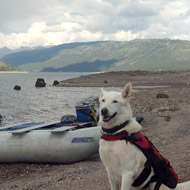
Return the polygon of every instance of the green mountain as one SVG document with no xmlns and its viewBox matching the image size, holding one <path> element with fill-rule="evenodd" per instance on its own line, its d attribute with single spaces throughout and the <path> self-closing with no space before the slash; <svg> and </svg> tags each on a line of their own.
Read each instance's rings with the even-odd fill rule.
<svg viewBox="0 0 190 190">
<path fill-rule="evenodd" d="M 126 70 L 190 70 L 190 41 L 175 40 L 165 39 L 145 39 L 143 40 L 137 40 L 121 42 L 122 41 L 113 41 L 95 42 L 79 43 L 63 44 L 58 46 L 54 46 L 50 48 L 45 48 L 40 50 L 26 51 L 8 55 L 3 58 L 6 62 L 19 68 L 23 70 L 29 71 L 60 72 L 58 71 L 74 72 L 89 72 Z"/>
<path fill-rule="evenodd" d="M 15 71 L 14 67 L 12 67 L 12 66 L 5 63 L 1 61 L 0 62 L 0 71 Z"/>
<path fill-rule="evenodd" d="M 75 42 L 77 43 L 73 43 L 63 44 L 59 45 L 48 48 L 37 48 L 33 50 L 29 50 L 13 53 L 7 55 L 0 59 L 11 65 L 16 67 L 25 64 L 30 63 L 43 62 L 48 60 L 52 58 L 52 57 L 56 57 L 60 51 L 67 50 L 71 50 L 76 48 L 80 46 L 91 45 L 93 45 L 101 42 L 83 42 L 79 43 Z"/>
</svg>

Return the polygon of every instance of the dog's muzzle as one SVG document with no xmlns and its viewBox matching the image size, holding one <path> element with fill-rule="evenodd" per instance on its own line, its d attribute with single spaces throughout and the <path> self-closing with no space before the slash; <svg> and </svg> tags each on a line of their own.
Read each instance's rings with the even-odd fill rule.
<svg viewBox="0 0 190 190">
<path fill-rule="evenodd" d="M 113 115 L 109 116 L 109 113 L 107 108 L 102 108 L 101 112 L 102 118 L 103 116 L 103 121 L 106 122 L 108 122 L 109 121 L 117 115 L 117 113 L 116 111 Z"/>
</svg>

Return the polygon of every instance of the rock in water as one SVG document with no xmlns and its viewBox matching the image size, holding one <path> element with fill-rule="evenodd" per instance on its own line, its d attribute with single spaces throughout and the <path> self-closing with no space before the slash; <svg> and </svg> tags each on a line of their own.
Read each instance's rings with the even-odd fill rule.
<svg viewBox="0 0 190 190">
<path fill-rule="evenodd" d="M 0 113 L 0 124 L 3 120 L 3 117 Z"/>
<path fill-rule="evenodd" d="M 14 90 L 21 90 L 21 87 L 19 85 L 15 85 Z"/>
<path fill-rule="evenodd" d="M 35 87 L 45 87 L 46 85 L 45 80 L 42 78 L 38 78 L 36 82 Z"/>
<path fill-rule="evenodd" d="M 56 79 L 55 81 L 54 79 L 53 86 L 57 86 L 59 83 Z"/>
</svg>

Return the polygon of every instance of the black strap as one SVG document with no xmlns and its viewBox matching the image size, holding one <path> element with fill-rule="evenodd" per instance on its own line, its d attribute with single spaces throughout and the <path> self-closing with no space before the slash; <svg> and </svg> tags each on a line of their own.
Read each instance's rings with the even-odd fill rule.
<svg viewBox="0 0 190 190">
<path fill-rule="evenodd" d="M 146 168 L 146 166 L 138 177 L 136 180 L 135 178 L 135 180 L 132 185 L 132 186 L 137 187 L 143 184 L 150 174 L 151 172 L 151 166 L 150 168 Z"/>
<path fill-rule="evenodd" d="M 156 184 L 154 188 L 154 190 L 159 190 L 161 185 L 163 184 L 165 179 L 167 178 L 168 174 L 167 165 L 166 167 L 165 160 L 162 160 L 162 163 L 160 167 L 163 168 L 159 171 L 161 172 L 156 176 L 158 176 L 157 179 Z"/>
<path fill-rule="evenodd" d="M 137 141 L 142 141 L 142 139 L 138 136 L 137 136 L 133 133 L 129 136 L 128 136 L 120 138 L 120 140 L 124 140 L 129 141 L 135 144 L 134 142 Z M 121 132 L 120 134 L 122 134 Z"/>
<path fill-rule="evenodd" d="M 158 177 L 155 175 L 153 176 L 152 176 L 150 180 L 148 182 L 144 187 L 144 189 L 148 188 L 151 183 L 156 182 Z"/>
<path fill-rule="evenodd" d="M 123 128 L 127 125 L 128 125 L 129 121 L 128 120 L 126 121 L 120 125 L 118 126 L 116 126 L 110 129 L 107 129 L 102 127 L 103 132 L 110 134 L 116 133 L 118 131 Z"/>
<path fill-rule="evenodd" d="M 164 180 L 166 176 L 166 173 L 159 173 L 161 174 L 152 176 L 148 183 L 144 186 L 144 190 L 145 189 L 148 187 L 149 187 L 150 184 L 154 182 L 156 182 L 154 189 L 155 190 L 159 190 L 161 185 L 162 185 Z"/>
<path fill-rule="evenodd" d="M 147 162 L 146 160 L 144 167 L 145 165 L 145 167 L 141 173 L 135 180 L 132 185 L 132 186 L 137 187 L 143 184 L 149 176 L 151 172 L 152 163 L 154 158 L 154 153 L 151 143 L 150 146 L 148 150 L 149 154 L 148 153 Z M 142 152 L 142 147 L 140 147 L 137 143 L 133 142 L 133 144 L 135 144 Z M 148 184 L 144 185 L 147 186 L 147 185 Z M 149 185 L 149 182 L 148 183 Z"/>
<path fill-rule="evenodd" d="M 165 179 L 167 178 L 168 172 L 167 167 L 164 160 L 162 160 L 162 164 L 160 164 L 160 166 L 159 170 L 157 170 L 158 173 L 151 177 L 151 178 L 148 182 L 144 187 L 146 189 L 151 183 L 156 182 L 154 189 L 155 190 L 159 190 L 161 185 L 163 184 Z M 147 162 L 145 164 L 145 169 L 146 167 L 148 168 L 150 167 L 151 168 L 154 157 L 153 148 L 152 149 L 153 145 L 151 144 L 150 143 L 149 153 L 149 157 L 147 158 Z"/>
</svg>

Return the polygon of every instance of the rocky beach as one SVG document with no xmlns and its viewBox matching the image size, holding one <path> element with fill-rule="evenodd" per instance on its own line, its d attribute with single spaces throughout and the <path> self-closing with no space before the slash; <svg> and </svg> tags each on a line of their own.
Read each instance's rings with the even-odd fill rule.
<svg viewBox="0 0 190 190">
<path fill-rule="evenodd" d="M 190 71 L 171 71 L 166 72 L 162 71 L 157 72 L 137 71 L 123 72 L 115 72 L 97 73 L 72 79 L 61 81 L 58 86 L 79 87 L 122 87 L 128 82 L 132 82 L 135 90 L 132 95 L 130 103 L 134 113 L 134 116 L 143 116 L 144 120 L 142 123 L 143 128 L 142 132 L 150 139 L 164 157 L 170 160 L 171 164 L 179 175 L 180 182 L 190 180 L 190 116 Z M 98 153 L 87 160 L 69 165 L 37 164 L 18 163 L 12 164 L 0 164 L 0 190 L 8 190 L 12 189 L 17 190 L 60 190 L 64 189 L 75 190 L 91 189 L 100 190 L 109 190 L 109 185 L 107 175 L 105 170 L 101 162 Z"/>
</svg>

